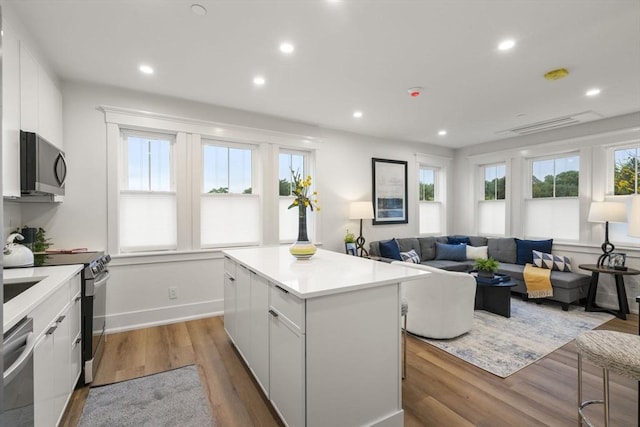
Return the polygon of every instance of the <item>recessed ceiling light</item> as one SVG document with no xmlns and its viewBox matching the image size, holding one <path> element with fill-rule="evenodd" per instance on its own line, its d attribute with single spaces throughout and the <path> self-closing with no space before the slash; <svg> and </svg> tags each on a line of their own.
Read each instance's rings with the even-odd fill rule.
<svg viewBox="0 0 640 427">
<path fill-rule="evenodd" d="M 255 85 L 260 86 L 264 85 L 265 83 L 266 82 L 264 77 L 260 76 L 256 76 L 255 78 L 254 76 L 253 82 Z"/>
<path fill-rule="evenodd" d="M 447 131 L 445 130 L 440 130 L 438 133 L 439 136 L 443 136 L 447 135 Z"/>
<path fill-rule="evenodd" d="M 288 42 L 285 42 L 280 44 L 280 51 L 284 53 L 291 53 L 295 50 L 294 45 Z"/>
<path fill-rule="evenodd" d="M 139 71 L 145 74 L 147 74 L 149 75 L 154 73 L 154 69 L 151 66 L 142 64 L 144 65 L 142 65 L 139 66 Z"/>
<path fill-rule="evenodd" d="M 600 94 L 601 92 L 601 90 L 597 88 L 592 88 L 594 89 L 591 89 L 586 92 L 586 96 L 596 96 Z"/>
<path fill-rule="evenodd" d="M 502 41 L 498 46 L 498 49 L 501 50 L 508 50 L 514 47 L 515 45 L 515 41 L 512 39 Z"/>
<path fill-rule="evenodd" d="M 353 113 L 353 117 L 356 118 L 361 118 L 363 115 L 364 114 L 360 111 L 356 111 Z"/>
<path fill-rule="evenodd" d="M 191 5 L 191 11 L 195 14 L 201 16 L 206 15 L 207 13 L 207 9 L 203 6 L 199 4 L 195 4 Z"/>
</svg>

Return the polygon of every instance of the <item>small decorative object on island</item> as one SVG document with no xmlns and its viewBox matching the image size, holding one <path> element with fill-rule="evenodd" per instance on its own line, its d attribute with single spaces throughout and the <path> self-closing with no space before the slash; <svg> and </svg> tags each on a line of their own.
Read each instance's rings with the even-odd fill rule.
<svg viewBox="0 0 640 427">
<path fill-rule="evenodd" d="M 296 207 L 298 208 L 298 237 L 296 241 L 290 248 L 290 253 L 298 259 L 307 259 L 315 254 L 316 248 L 307 236 L 307 209 L 320 211 L 318 204 L 316 191 L 312 192 L 313 199 L 309 198 L 309 193 L 312 181 L 311 176 L 307 176 L 306 179 L 302 179 L 300 173 L 291 170 L 293 183 L 292 188 L 292 194 L 296 197 L 288 208 L 289 209 Z"/>
<path fill-rule="evenodd" d="M 480 258 L 475 261 L 474 266 L 475 269 L 478 270 L 478 276 L 481 277 L 493 278 L 496 271 L 498 270 L 499 262 L 491 257 L 485 258 Z"/>
</svg>

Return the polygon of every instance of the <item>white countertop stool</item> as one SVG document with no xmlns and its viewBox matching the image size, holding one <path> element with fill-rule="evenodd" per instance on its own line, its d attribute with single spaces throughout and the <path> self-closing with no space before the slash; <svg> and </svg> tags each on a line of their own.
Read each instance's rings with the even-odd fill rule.
<svg viewBox="0 0 640 427">
<path fill-rule="evenodd" d="M 579 426 L 584 422 L 589 426 L 593 426 L 582 411 L 586 406 L 596 403 L 604 405 L 604 425 L 609 427 L 609 371 L 617 374 L 640 381 L 640 336 L 615 331 L 596 330 L 585 332 L 576 338 L 576 342 L 578 354 L 578 408 Z M 582 400 L 582 362 L 583 358 L 603 369 L 603 400 Z"/>
<path fill-rule="evenodd" d="M 403 363 L 402 378 L 404 379 L 406 376 L 406 343 L 407 329 L 406 331 L 407 323 L 408 305 L 408 301 L 404 298 L 402 298 L 401 303 L 401 315 L 403 318 L 404 325 L 403 328 Z"/>
</svg>

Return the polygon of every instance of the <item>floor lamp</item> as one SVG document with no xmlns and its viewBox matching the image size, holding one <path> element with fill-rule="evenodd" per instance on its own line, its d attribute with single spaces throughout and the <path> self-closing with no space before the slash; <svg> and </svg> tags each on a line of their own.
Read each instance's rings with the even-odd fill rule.
<svg viewBox="0 0 640 427">
<path fill-rule="evenodd" d="M 368 251 L 364 247 L 365 240 L 362 234 L 362 225 L 364 219 L 373 219 L 374 217 L 373 206 L 371 201 L 366 201 L 362 202 L 352 202 L 350 205 L 350 210 L 349 219 L 360 219 L 360 232 L 359 236 L 356 240 L 356 253 L 360 256 L 368 256 Z"/>
<path fill-rule="evenodd" d="M 606 267 L 605 263 L 609 258 L 611 253 L 615 249 L 614 245 L 609 242 L 608 231 L 608 226 L 609 222 L 626 222 L 626 204 L 614 202 L 592 202 L 590 208 L 588 218 L 589 222 L 605 222 L 605 239 L 601 247 L 603 253 L 598 259 L 597 265 L 600 267 Z"/>
</svg>

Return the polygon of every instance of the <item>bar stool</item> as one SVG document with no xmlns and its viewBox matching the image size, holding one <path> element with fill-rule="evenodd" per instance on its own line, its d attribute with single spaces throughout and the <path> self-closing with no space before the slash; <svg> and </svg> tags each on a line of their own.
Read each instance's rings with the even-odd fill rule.
<svg viewBox="0 0 640 427">
<path fill-rule="evenodd" d="M 407 332 L 406 328 L 407 324 L 408 304 L 407 300 L 404 298 L 402 298 L 401 303 L 401 315 L 403 318 L 404 323 L 403 330 L 403 363 L 402 378 L 405 379 L 406 375 L 406 340 Z"/>
<path fill-rule="evenodd" d="M 640 336 L 612 331 L 596 330 L 585 332 L 576 338 L 576 342 L 578 353 L 578 404 L 579 426 L 583 421 L 589 426 L 593 426 L 582 411 L 586 406 L 596 403 L 604 405 L 604 425 L 609 426 L 610 407 L 609 403 L 609 371 L 640 381 Z M 603 400 L 582 400 L 582 357 L 603 369 Z"/>
</svg>

